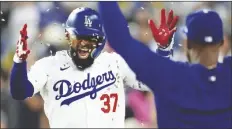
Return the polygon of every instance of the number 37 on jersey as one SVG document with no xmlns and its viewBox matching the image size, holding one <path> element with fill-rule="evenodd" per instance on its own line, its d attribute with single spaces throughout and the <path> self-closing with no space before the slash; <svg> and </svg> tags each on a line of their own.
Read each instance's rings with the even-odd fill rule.
<svg viewBox="0 0 232 129">
<path fill-rule="evenodd" d="M 112 93 L 110 94 L 102 94 L 102 97 L 101 95 L 100 100 L 104 102 L 103 107 L 101 109 L 104 113 L 115 112 L 116 112 L 117 108 L 118 98 L 118 94 L 116 93 Z"/>
</svg>

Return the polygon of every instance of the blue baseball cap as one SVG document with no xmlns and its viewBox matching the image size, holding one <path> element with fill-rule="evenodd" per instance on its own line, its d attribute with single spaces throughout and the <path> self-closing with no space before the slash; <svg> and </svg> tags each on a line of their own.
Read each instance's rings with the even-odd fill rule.
<svg viewBox="0 0 232 129">
<path fill-rule="evenodd" d="M 223 24 L 221 19 L 217 12 L 211 10 L 205 9 L 197 11 L 196 11 L 188 15 L 186 19 L 186 25 L 184 29 L 184 33 L 186 34 L 188 40 L 191 40 L 197 42 L 195 43 L 200 43 L 211 44 L 220 43 L 223 39 Z"/>
</svg>

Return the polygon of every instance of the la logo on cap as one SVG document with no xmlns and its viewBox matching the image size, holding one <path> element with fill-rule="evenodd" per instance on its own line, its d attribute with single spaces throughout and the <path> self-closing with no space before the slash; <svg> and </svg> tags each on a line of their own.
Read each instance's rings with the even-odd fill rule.
<svg viewBox="0 0 232 129">
<path fill-rule="evenodd" d="M 87 15 L 86 17 L 85 15 L 85 22 L 84 23 L 86 27 L 92 27 L 92 22 Z"/>
</svg>

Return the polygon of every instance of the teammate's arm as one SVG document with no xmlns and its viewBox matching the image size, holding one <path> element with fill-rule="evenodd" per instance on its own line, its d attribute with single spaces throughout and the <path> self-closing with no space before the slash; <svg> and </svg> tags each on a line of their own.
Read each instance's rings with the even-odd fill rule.
<svg viewBox="0 0 232 129">
<path fill-rule="evenodd" d="M 142 81 L 147 85 L 154 91 L 160 91 L 155 89 L 158 88 L 171 86 L 175 85 L 173 83 L 178 81 L 182 77 L 175 75 L 178 73 L 180 76 L 185 70 L 185 65 L 179 65 L 176 63 L 160 56 L 151 51 L 151 50 L 142 43 L 136 40 L 130 35 L 127 22 L 124 17 L 119 8 L 116 2 L 100 2 L 99 7 L 101 15 L 103 19 L 104 26 L 106 34 L 110 44 L 114 49 L 117 52 L 123 57 L 130 67 L 136 74 L 138 79 Z"/>
<path fill-rule="evenodd" d="M 151 91 L 148 86 L 147 86 L 143 83 L 142 82 L 137 80 L 136 77 L 136 75 L 131 69 L 126 62 L 122 57 L 118 55 L 120 66 L 120 67 L 122 74 L 124 81 L 123 79 L 124 85 L 124 86 L 128 86 L 134 89 L 138 90 L 147 91 Z"/>
<path fill-rule="evenodd" d="M 40 69 L 40 63 L 42 61 L 38 61 L 31 69 L 28 75 L 27 72 L 27 66 L 26 59 L 28 55 L 30 52 L 27 47 L 27 25 L 25 24 L 23 28 L 20 32 L 20 38 L 17 44 L 16 54 L 14 56 L 14 63 L 11 71 L 10 82 L 10 89 L 12 97 L 17 100 L 23 100 L 27 98 L 28 97 L 32 97 L 33 95 L 34 94 L 38 92 L 46 82 L 47 79 L 44 73 L 43 75 L 43 69 Z"/>
</svg>

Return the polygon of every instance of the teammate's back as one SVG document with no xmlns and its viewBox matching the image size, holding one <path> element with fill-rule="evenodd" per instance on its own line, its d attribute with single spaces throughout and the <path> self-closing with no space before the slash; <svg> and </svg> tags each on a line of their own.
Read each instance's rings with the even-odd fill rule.
<svg viewBox="0 0 232 129">
<path fill-rule="evenodd" d="M 170 87 L 165 87 L 165 86 L 159 89 L 164 89 L 163 91 L 155 92 L 156 96 L 157 114 L 159 127 L 163 128 L 168 127 L 180 127 L 182 128 L 187 127 L 202 128 L 213 127 L 218 128 L 225 127 L 232 127 L 232 103 L 230 98 L 232 93 L 231 74 L 231 57 L 226 57 L 223 63 L 219 63 L 217 67 L 214 69 L 209 70 L 201 65 L 197 64 L 189 65 L 180 63 L 182 69 L 177 69 L 173 71 L 177 73 L 176 81 L 169 81 L 174 84 Z M 169 90 L 165 89 L 169 88 Z"/>
</svg>

